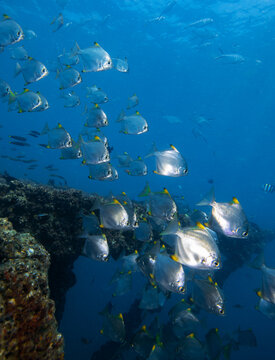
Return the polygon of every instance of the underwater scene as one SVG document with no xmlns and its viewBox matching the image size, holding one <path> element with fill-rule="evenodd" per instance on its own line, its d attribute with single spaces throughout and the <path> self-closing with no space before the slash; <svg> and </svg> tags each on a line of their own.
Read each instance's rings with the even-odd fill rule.
<svg viewBox="0 0 275 360">
<path fill-rule="evenodd" d="M 0 0 L 0 345 L 0 359 L 39 360 L 63 359 L 68 360 L 209 360 L 274 359 L 275 309 L 275 148 L 274 144 L 275 40 L 275 0 L 40 0 Z"/>
</svg>

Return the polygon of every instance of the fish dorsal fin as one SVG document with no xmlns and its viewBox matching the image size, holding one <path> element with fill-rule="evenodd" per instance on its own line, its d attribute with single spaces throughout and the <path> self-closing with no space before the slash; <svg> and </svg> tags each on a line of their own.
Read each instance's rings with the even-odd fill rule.
<svg viewBox="0 0 275 360">
<path fill-rule="evenodd" d="M 100 47 L 100 45 L 96 42 L 94 42 L 94 46 L 96 47 Z"/>
<path fill-rule="evenodd" d="M 188 338 L 194 338 L 195 336 L 195 334 L 194 333 L 190 333 L 190 334 L 185 337 Z"/>
<path fill-rule="evenodd" d="M 113 204 L 117 204 L 121 205 L 119 201 L 118 200 L 114 198 L 112 202 Z"/>
<path fill-rule="evenodd" d="M 172 149 L 177 152 L 179 153 L 179 152 L 174 145 L 170 144 L 171 149 Z"/>
<path fill-rule="evenodd" d="M 94 108 L 97 109 L 99 108 L 99 106 L 96 102 L 96 104 L 94 104 Z"/>
<path fill-rule="evenodd" d="M 215 202 L 215 198 L 214 187 L 211 188 L 211 189 L 199 203 L 196 204 L 199 206 L 209 206 L 207 205 L 213 206 L 211 205 Z"/>
<path fill-rule="evenodd" d="M 205 230 L 206 229 L 204 225 L 203 226 L 200 222 L 196 222 L 197 227 L 202 230 Z"/>
<path fill-rule="evenodd" d="M 141 328 L 142 331 L 146 332 L 146 329 L 147 331 L 146 325 L 143 325 Z"/>
<path fill-rule="evenodd" d="M 62 128 L 63 128 L 61 124 L 59 122 L 57 126 L 57 127 L 61 129 Z"/>
<path fill-rule="evenodd" d="M 142 160 L 141 156 L 138 156 L 137 159 L 138 161 L 142 161 Z"/>
<path fill-rule="evenodd" d="M 94 137 L 94 141 L 101 141 L 100 137 L 96 135 Z"/>
<path fill-rule="evenodd" d="M 136 111 L 136 115 L 140 115 L 140 112 L 138 111 Z"/>
<path fill-rule="evenodd" d="M 160 235 L 164 236 L 165 235 L 176 234 L 179 230 L 179 223 L 177 214 L 176 214 L 173 220 L 169 223 L 167 227 Z"/>
<path fill-rule="evenodd" d="M 148 182 L 147 182 L 143 190 L 138 196 L 141 197 L 148 196 L 151 192 L 151 190 Z"/>
<path fill-rule="evenodd" d="M 233 197 L 232 200 L 232 204 L 240 204 L 237 198 L 235 197 Z"/>
<path fill-rule="evenodd" d="M 7 14 L 3 14 L 3 20 L 9 20 L 12 18 L 7 15 Z"/>
<path fill-rule="evenodd" d="M 24 88 L 23 93 L 29 92 L 30 90 L 26 88 Z"/>
</svg>

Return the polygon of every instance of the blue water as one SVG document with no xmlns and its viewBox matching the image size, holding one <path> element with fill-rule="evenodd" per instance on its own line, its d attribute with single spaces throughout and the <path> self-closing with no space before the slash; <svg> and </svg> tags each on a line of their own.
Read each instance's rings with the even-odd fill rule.
<svg viewBox="0 0 275 360">
<path fill-rule="evenodd" d="M 183 195 L 192 209 L 210 188 L 209 179 L 213 179 L 217 201 L 229 201 L 235 195 L 241 203 L 249 219 L 264 228 L 274 229 L 274 194 L 265 194 L 261 188 L 263 183 L 275 184 L 274 164 L 275 150 L 274 142 L 275 124 L 274 120 L 275 60 L 275 1 L 264 0 L 214 1 L 178 0 L 173 8 L 165 14 L 164 20 L 155 20 L 169 2 L 165 0 L 133 0 L 107 1 L 69 0 L 63 9 L 56 1 L 2 1 L 0 3 L 0 13 L 7 13 L 24 28 L 33 30 L 38 37 L 7 47 L 0 55 L 0 77 L 9 83 L 13 91 L 21 92 L 25 84 L 21 74 L 14 79 L 15 61 L 10 58 L 10 48 L 23 45 L 31 56 L 49 66 L 63 50 L 69 51 L 77 41 L 81 48 L 89 47 L 96 41 L 113 57 L 128 58 L 130 72 L 124 74 L 115 70 L 83 74 L 83 82 L 73 89 L 81 98 L 80 107 L 66 109 L 60 97 L 59 82 L 54 71 L 38 82 L 28 85 L 31 90 L 40 91 L 49 100 L 50 108 L 45 112 L 19 114 L 7 111 L 7 104 L 1 104 L 0 154 L 12 156 L 23 154 L 39 160 L 37 170 L 27 171 L 28 165 L 1 158 L 0 169 L 16 177 L 30 179 L 46 184 L 50 173 L 43 167 L 52 164 L 59 169 L 56 173 L 65 177 L 69 186 L 105 196 L 111 191 L 115 194 L 125 191 L 131 199 L 135 199 L 148 180 L 152 189 L 156 191 L 166 187 L 172 195 Z M 38 144 L 47 142 L 47 137 L 29 140 L 31 148 L 11 146 L 9 135 L 26 135 L 29 130 L 41 131 L 46 121 L 52 129 L 59 122 L 76 140 L 84 122 L 83 110 L 87 102 L 85 88 L 95 84 L 106 92 L 110 101 L 102 106 L 109 119 L 109 126 L 103 130 L 116 153 L 128 152 L 132 157 L 146 156 L 154 140 L 159 148 L 165 148 L 172 143 L 186 158 L 189 169 L 188 177 L 168 178 L 153 174 L 153 162 L 148 160 L 149 174 L 145 177 L 131 177 L 119 168 L 119 180 L 112 182 L 98 182 L 89 180 L 87 167 L 81 165 L 81 160 L 59 161 L 59 151 L 41 148 Z M 108 283 L 117 265 L 114 261 L 102 264 L 80 257 L 75 264 L 77 283 L 68 293 L 61 329 L 65 337 L 66 359 L 88 359 L 106 339 L 98 336 L 102 321 L 97 314 L 112 292 Z M 233 352 L 232 359 L 256 359 L 264 355 L 266 359 L 274 359 L 272 338 L 275 328 L 273 322 L 254 310 L 257 298 L 253 290 L 260 285 L 260 273 L 248 268 L 241 268 L 227 280 L 224 290 L 227 302 L 228 316 L 221 318 L 206 314 L 208 327 L 218 327 L 228 333 L 233 332 L 239 325 L 243 328 L 252 328 L 257 337 L 259 347 Z M 148 120 L 149 132 L 138 136 L 129 136 L 119 133 L 120 125 L 115 121 L 121 110 L 127 106 L 127 98 L 135 93 L 139 96 L 138 111 Z M 141 290 L 145 280 L 138 274 L 133 292 L 115 300 L 118 311 L 125 311 Z M 198 29 L 186 26 L 202 18 L 213 18 L 213 23 L 200 29 L 214 35 L 209 39 L 203 40 L 197 35 Z M 238 64 L 223 64 L 214 58 L 222 54 L 241 54 L 246 60 Z M 205 139 L 193 135 L 196 114 L 209 119 L 209 124 L 199 128 Z M 65 25 L 54 34 L 50 22 L 62 10 Z M 268 265 L 274 267 L 274 244 L 270 243 L 267 255 Z M 169 123 L 164 119 L 168 115 L 179 117 L 180 123 Z M 87 346 L 80 341 L 81 336 L 96 339 Z M 244 306 L 242 310 L 231 307 L 237 302 Z"/>
</svg>

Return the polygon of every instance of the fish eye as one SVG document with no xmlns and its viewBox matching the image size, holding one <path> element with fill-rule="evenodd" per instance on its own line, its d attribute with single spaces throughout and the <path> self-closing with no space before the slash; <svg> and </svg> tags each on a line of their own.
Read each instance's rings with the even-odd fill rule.
<svg viewBox="0 0 275 360">
<path fill-rule="evenodd" d="M 178 286 L 178 291 L 180 292 L 184 292 L 185 290 L 184 286 L 180 286 L 179 288 Z"/>
<path fill-rule="evenodd" d="M 110 65 L 111 63 L 110 59 L 107 64 Z"/>
<path fill-rule="evenodd" d="M 183 172 L 185 174 L 189 171 L 186 169 L 184 169 Z"/>
<path fill-rule="evenodd" d="M 20 37 L 21 33 L 20 29 L 17 33 L 17 36 Z"/>
<path fill-rule="evenodd" d="M 107 153 L 104 157 L 106 160 L 109 158 Z"/>
<path fill-rule="evenodd" d="M 110 168 L 107 173 L 107 175 L 111 175 L 112 172 Z"/>
<path fill-rule="evenodd" d="M 217 260 L 216 259 L 213 263 L 214 266 L 217 267 L 219 266 L 219 261 Z"/>
<path fill-rule="evenodd" d="M 220 310 L 219 308 L 219 313 L 222 315 L 224 315 L 225 312 L 223 308 L 221 308 Z"/>
<path fill-rule="evenodd" d="M 242 234 L 243 238 L 244 237 L 248 236 L 248 231 L 244 231 Z"/>
</svg>

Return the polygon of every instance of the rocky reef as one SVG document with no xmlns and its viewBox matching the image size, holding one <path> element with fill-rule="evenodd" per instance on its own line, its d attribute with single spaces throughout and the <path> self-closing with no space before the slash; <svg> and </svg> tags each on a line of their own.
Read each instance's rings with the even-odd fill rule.
<svg viewBox="0 0 275 360">
<path fill-rule="evenodd" d="M 4 360 L 18 359 L 25 360 L 33 359 L 48 360 L 56 360 L 64 358 L 63 346 L 63 337 L 57 330 L 57 322 L 54 315 L 55 309 L 54 301 L 49 298 L 48 273 L 48 269 L 50 265 L 50 254 L 29 233 L 17 233 L 7 219 L 1 217 L 0 222 L 0 294 L 0 320 L 1 324 L 0 337 L 0 358 Z"/>
</svg>

